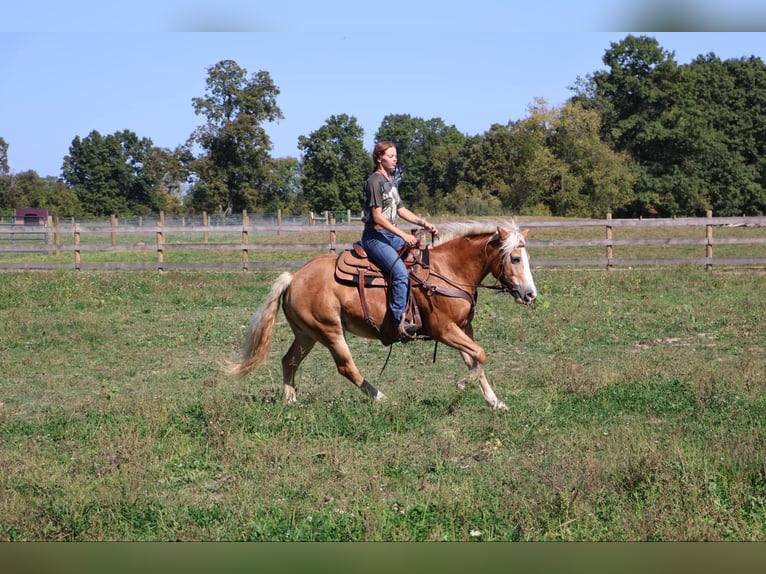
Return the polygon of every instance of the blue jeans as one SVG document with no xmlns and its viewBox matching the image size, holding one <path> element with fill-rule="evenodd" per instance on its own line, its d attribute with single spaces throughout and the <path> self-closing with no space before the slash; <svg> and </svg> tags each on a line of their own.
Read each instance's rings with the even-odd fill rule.
<svg viewBox="0 0 766 574">
<path fill-rule="evenodd" d="M 395 326 L 399 324 L 406 306 L 409 283 L 409 278 L 407 269 L 396 250 L 405 245 L 404 240 L 390 232 L 369 227 L 365 227 L 362 237 L 362 244 L 369 257 L 387 276 L 390 288 L 390 297 L 389 306 Z"/>
</svg>

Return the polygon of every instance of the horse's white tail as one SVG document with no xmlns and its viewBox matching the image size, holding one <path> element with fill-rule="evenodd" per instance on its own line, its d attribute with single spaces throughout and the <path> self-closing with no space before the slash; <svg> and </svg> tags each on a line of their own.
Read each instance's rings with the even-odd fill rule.
<svg viewBox="0 0 766 574">
<path fill-rule="evenodd" d="M 240 377 L 249 373 L 267 358 L 271 348 L 272 335 L 282 296 L 289 286 L 293 277 L 292 273 L 286 272 L 279 276 L 273 285 L 267 297 L 250 321 L 245 338 L 241 361 L 225 367 L 226 373 L 231 376 Z"/>
</svg>

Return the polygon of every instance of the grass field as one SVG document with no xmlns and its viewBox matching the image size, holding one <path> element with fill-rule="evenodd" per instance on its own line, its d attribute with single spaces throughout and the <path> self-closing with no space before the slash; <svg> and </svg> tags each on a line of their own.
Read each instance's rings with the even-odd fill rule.
<svg viewBox="0 0 766 574">
<path fill-rule="evenodd" d="M 388 349 L 375 342 L 350 339 L 358 366 L 390 400 L 374 405 L 336 373 L 327 351 L 318 346 L 298 371 L 298 405 L 282 405 L 279 359 L 292 339 L 283 318 L 277 327 L 272 356 L 266 367 L 242 381 L 223 377 L 220 364 L 238 356 L 246 323 L 279 272 L 23 272 L 2 274 L 0 296 L 0 540 L 131 540 L 429 541 L 584 540 L 766 540 L 766 296 L 766 272 L 762 269 L 706 270 L 692 266 L 616 271 L 541 268 L 534 271 L 540 296 L 534 307 L 519 307 L 506 296 L 481 292 L 475 321 L 476 337 L 488 353 L 487 374 L 497 394 L 511 409 L 506 413 L 491 413 L 474 387 L 459 393 L 454 386 L 465 370 L 458 355 L 447 348 L 424 342 L 396 346 L 383 373 Z"/>
</svg>

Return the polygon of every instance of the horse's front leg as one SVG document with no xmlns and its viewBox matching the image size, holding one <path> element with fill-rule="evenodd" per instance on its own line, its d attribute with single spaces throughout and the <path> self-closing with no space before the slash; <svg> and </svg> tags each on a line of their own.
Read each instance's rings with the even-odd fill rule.
<svg viewBox="0 0 766 574">
<path fill-rule="evenodd" d="M 457 383 L 458 388 L 462 390 L 470 380 L 478 380 L 481 394 L 488 406 L 494 410 L 508 411 L 508 407 L 505 403 L 498 399 L 487 379 L 483 367 L 486 357 L 484 350 L 468 334 L 473 332 L 470 326 L 464 331 L 454 324 L 454 327 L 446 331 L 440 338 L 444 343 L 458 350 L 469 370 L 467 376 Z"/>
</svg>

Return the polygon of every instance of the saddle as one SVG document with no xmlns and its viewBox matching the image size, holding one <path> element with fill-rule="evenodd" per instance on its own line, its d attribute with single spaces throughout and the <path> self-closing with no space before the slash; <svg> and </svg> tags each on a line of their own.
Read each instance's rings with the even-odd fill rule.
<svg viewBox="0 0 766 574">
<path fill-rule="evenodd" d="M 340 253 L 336 261 L 335 272 L 335 278 L 339 283 L 357 287 L 363 312 L 367 323 L 376 329 L 381 336 L 381 340 L 386 344 L 400 340 L 399 334 L 386 333 L 375 323 L 370 314 L 365 295 L 365 290 L 369 288 L 388 288 L 388 279 L 384 274 L 368 257 L 361 243 L 356 241 L 350 249 L 345 250 Z M 427 270 L 429 266 L 429 253 L 428 248 L 412 248 L 405 246 L 399 251 L 400 255 L 410 274 L 411 282 L 413 278 L 418 278 L 415 268 L 419 267 Z M 419 310 L 412 296 L 412 289 L 410 289 L 408 301 L 405 312 L 405 317 L 420 330 L 422 323 Z"/>
</svg>

